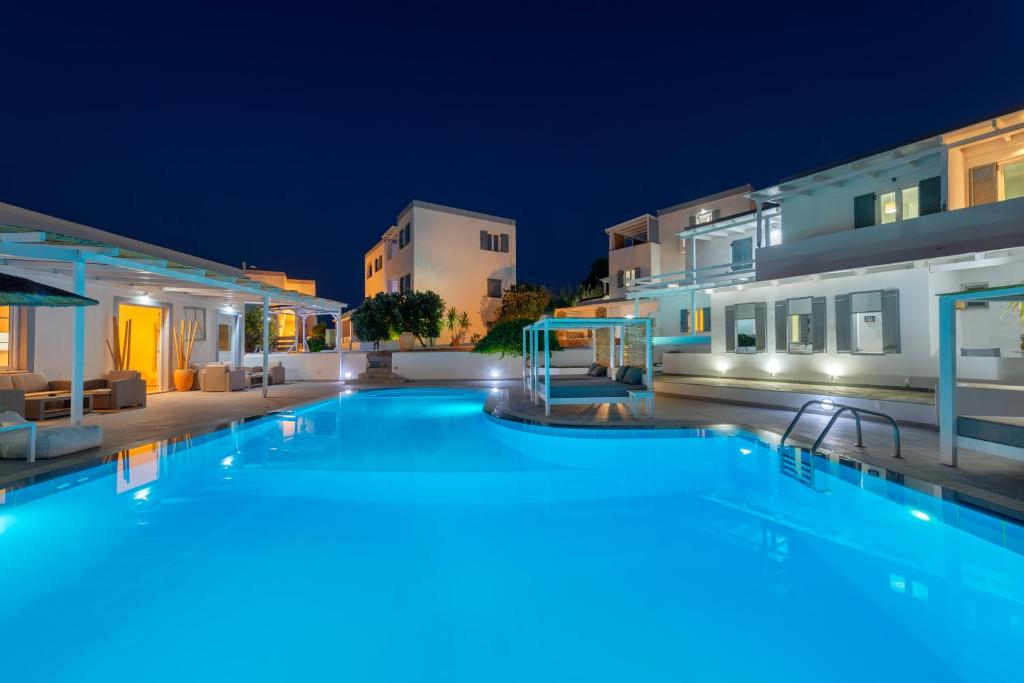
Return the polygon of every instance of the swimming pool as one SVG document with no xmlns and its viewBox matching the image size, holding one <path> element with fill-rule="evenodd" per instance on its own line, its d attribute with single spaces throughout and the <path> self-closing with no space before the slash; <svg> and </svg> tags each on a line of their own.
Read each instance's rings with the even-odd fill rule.
<svg viewBox="0 0 1024 683">
<path fill-rule="evenodd" d="M 573 430 L 504 424 L 482 413 L 481 392 L 415 389 L 358 393 L 249 422 L 199 438 L 133 450 L 104 465 L 3 494 L 0 509 L 0 585 L 5 679 L 13 681 L 930 681 L 1017 681 L 1024 638 L 1024 560 L 1020 528 L 849 468 L 827 472 L 787 458 L 742 432 L 688 430 Z"/>
</svg>

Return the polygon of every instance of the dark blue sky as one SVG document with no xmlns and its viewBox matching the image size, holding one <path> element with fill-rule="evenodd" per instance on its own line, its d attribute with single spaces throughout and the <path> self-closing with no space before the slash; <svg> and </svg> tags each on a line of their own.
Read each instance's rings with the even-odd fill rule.
<svg viewBox="0 0 1024 683">
<path fill-rule="evenodd" d="M 217 6 L 141 3 L 93 8 L 36 2 L 0 9 L 0 200 L 236 265 L 242 261 L 318 280 L 321 294 L 357 304 L 362 294 L 362 255 L 412 197 L 515 218 L 519 227 L 519 279 L 557 284 L 577 281 L 607 246 L 601 229 L 626 218 L 746 182 L 762 187 L 794 173 L 1024 105 L 1020 28 L 1024 23 L 1024 2 L 975 2 L 968 13 L 944 9 L 944 3 L 764 3 L 750 7 L 724 1 L 695 7 L 589 2 L 572 5 L 409 3 L 364 2 L 356 6 L 250 2 Z"/>
</svg>

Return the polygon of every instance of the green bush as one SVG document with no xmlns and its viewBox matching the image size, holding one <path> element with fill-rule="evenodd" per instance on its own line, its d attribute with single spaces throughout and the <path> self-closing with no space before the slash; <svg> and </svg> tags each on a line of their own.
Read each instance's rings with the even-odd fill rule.
<svg viewBox="0 0 1024 683">
<path fill-rule="evenodd" d="M 309 352 L 314 353 L 320 352 L 326 349 L 327 347 L 326 341 L 324 337 L 309 337 L 306 341 L 306 347 Z"/>
<path fill-rule="evenodd" d="M 503 356 L 522 356 L 522 329 L 536 321 L 525 318 L 516 318 L 497 322 L 491 327 L 486 336 L 479 341 L 474 349 L 475 353 L 496 354 Z M 554 331 L 549 333 L 550 347 L 552 351 L 561 349 Z M 543 354 L 543 340 L 540 340 L 540 349 Z"/>
</svg>

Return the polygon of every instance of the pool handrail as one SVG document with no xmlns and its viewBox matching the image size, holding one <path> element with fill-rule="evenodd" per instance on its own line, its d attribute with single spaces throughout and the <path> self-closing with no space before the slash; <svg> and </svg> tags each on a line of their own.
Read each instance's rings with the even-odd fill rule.
<svg viewBox="0 0 1024 683">
<path fill-rule="evenodd" d="M 808 407 L 816 404 L 827 410 L 826 403 L 836 410 L 833 415 L 816 440 L 811 448 L 812 453 L 816 452 L 835 423 L 842 413 L 848 411 L 853 413 L 856 425 L 857 441 L 857 446 L 863 448 L 861 420 L 861 413 L 881 418 L 892 424 L 895 449 L 893 458 L 902 458 L 900 432 L 898 424 L 890 415 L 876 411 L 844 404 L 835 403 L 828 399 L 814 399 L 805 402 L 791 422 L 780 440 L 779 447 L 784 448 L 787 439 Z"/>
</svg>

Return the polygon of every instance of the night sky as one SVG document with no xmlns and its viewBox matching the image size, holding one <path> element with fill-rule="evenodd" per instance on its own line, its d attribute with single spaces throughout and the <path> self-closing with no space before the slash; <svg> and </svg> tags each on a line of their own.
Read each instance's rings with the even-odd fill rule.
<svg viewBox="0 0 1024 683">
<path fill-rule="evenodd" d="M 0 11 L 0 200 L 234 265 L 242 261 L 318 280 L 320 294 L 358 304 L 362 294 L 362 256 L 412 198 L 510 217 L 518 220 L 518 279 L 555 285 L 578 281 L 607 246 L 603 228 L 639 214 L 748 182 L 760 188 L 789 175 L 1024 106 L 1021 42 L 1024 2 L 971 2 L 971 13 L 946 11 L 947 3 L 762 3 L 746 11 L 740 3 L 718 2 L 696 7 L 590 2 L 559 7 L 521 3 L 361 3 L 356 6 L 250 2 L 213 8 L 183 3 L 134 3 L 102 9 L 26 1 Z"/>
</svg>

